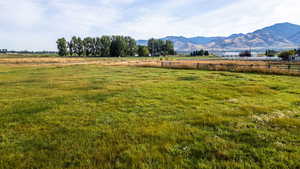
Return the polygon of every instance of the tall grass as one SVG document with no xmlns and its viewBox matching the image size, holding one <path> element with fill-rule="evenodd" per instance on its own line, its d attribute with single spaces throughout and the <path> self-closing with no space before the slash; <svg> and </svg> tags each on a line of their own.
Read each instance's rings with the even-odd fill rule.
<svg viewBox="0 0 300 169">
<path fill-rule="evenodd" d="M 274 62 L 252 61 L 224 61 L 213 60 L 209 61 L 163 61 L 160 63 L 141 63 L 141 66 L 150 67 L 175 68 L 173 69 L 195 69 L 204 70 L 219 71 L 242 72 L 258 73 L 271 74 L 286 75 L 290 75 L 299 76 L 300 74 L 300 66 L 298 63 L 294 63 L 294 64 L 282 62 L 282 63 L 278 62 Z"/>
<path fill-rule="evenodd" d="M 45 168 L 157 168 L 300 168 L 300 132 L 300 110 L 299 106 L 300 82 L 299 77 L 283 76 L 272 76 L 214 71 L 179 70 L 173 69 L 158 69 L 130 66 L 77 65 L 48 67 L 24 65 L 20 67 L 0 65 L 0 169 Z"/>
</svg>

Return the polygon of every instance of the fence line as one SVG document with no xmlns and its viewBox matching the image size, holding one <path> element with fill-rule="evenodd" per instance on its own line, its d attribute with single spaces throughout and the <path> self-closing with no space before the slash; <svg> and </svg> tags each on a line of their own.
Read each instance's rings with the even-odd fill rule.
<svg viewBox="0 0 300 169">
<path fill-rule="evenodd" d="M 286 64 L 275 63 L 257 64 L 235 64 L 231 63 L 223 64 L 217 63 L 219 64 L 213 63 L 186 62 L 170 61 L 162 61 L 160 67 L 167 68 L 176 68 L 189 69 L 210 70 L 228 71 L 241 72 L 255 72 L 268 73 L 281 74 L 300 75 L 300 65 L 290 63 Z"/>
</svg>

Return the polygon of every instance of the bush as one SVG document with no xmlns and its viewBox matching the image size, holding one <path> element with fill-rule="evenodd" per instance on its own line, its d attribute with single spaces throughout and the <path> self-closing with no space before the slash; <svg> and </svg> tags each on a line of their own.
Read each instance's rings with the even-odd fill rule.
<svg viewBox="0 0 300 169">
<path fill-rule="evenodd" d="M 149 50 L 147 46 L 138 46 L 138 55 L 141 57 L 148 57 L 150 54 Z"/>
<path fill-rule="evenodd" d="M 284 51 L 279 54 L 279 57 L 283 60 L 290 60 L 291 57 L 296 55 L 296 51 L 294 50 L 290 50 L 288 51 Z"/>
<path fill-rule="evenodd" d="M 209 56 L 210 54 L 208 53 L 210 52 L 202 49 L 201 50 L 197 50 L 190 53 L 191 56 Z"/>
<path fill-rule="evenodd" d="M 247 51 L 249 50 L 241 52 L 239 54 L 240 57 L 251 57 L 252 56 L 251 51 Z"/>
<path fill-rule="evenodd" d="M 269 57 L 274 57 L 277 53 L 277 51 L 273 50 L 266 50 L 265 55 Z"/>
</svg>

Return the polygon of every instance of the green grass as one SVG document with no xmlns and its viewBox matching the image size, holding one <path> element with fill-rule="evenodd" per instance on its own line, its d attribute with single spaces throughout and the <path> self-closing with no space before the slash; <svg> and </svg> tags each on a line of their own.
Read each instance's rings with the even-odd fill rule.
<svg viewBox="0 0 300 169">
<path fill-rule="evenodd" d="M 0 70 L 0 169 L 35 168 L 140 168 L 189 168 L 300 168 L 300 78 L 296 77 L 233 73 L 227 72 L 215 72 L 191 70 L 179 70 L 152 68 L 124 67 L 105 67 L 94 65 L 88 65 L 57 67 L 9 67 L 1 65 Z"/>
</svg>

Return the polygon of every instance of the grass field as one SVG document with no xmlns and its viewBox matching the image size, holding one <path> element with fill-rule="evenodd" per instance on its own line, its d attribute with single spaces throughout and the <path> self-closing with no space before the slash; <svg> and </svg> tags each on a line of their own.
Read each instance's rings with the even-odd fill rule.
<svg viewBox="0 0 300 169">
<path fill-rule="evenodd" d="M 45 168 L 49 169 L 66 168 L 160 168 L 164 169 L 185 168 L 300 168 L 300 77 L 294 77 L 236 73 L 213 71 L 185 70 L 116 66 L 86 65 L 56 66 L 8 66 L 3 63 L 0 67 L 0 169 L 8 169 Z"/>
</svg>

